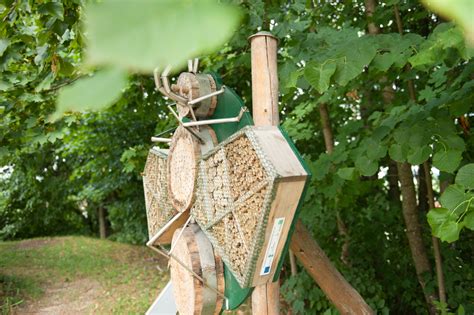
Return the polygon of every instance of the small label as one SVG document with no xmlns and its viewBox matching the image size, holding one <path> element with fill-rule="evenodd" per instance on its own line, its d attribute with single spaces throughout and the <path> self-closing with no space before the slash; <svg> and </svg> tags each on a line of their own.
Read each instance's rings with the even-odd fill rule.
<svg viewBox="0 0 474 315">
<path fill-rule="evenodd" d="M 264 263 L 263 263 L 260 275 L 266 275 L 270 273 L 271 269 L 272 262 L 273 262 L 279 241 L 284 224 L 285 218 L 281 217 L 275 219 L 270 238 L 265 254 L 264 259 Z"/>
</svg>

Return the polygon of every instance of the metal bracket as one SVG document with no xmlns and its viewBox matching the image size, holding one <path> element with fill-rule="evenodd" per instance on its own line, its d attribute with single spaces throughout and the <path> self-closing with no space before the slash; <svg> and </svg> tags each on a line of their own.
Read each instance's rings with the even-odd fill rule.
<svg viewBox="0 0 474 315">
<path fill-rule="evenodd" d="M 239 113 L 236 117 L 217 119 L 205 120 L 201 120 L 189 122 L 184 122 L 180 121 L 183 126 L 186 127 L 191 127 L 205 125 L 228 123 L 239 122 L 241 119 L 244 113 L 248 111 L 247 107 L 242 107 Z"/>
<path fill-rule="evenodd" d="M 151 137 L 151 141 L 154 142 L 169 143 L 171 142 L 171 139 L 169 138 L 155 137 Z"/>
</svg>

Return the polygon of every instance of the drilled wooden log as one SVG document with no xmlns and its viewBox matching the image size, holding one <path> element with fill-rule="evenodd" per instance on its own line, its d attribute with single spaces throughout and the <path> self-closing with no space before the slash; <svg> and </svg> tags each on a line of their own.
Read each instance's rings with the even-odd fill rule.
<svg viewBox="0 0 474 315">
<path fill-rule="evenodd" d="M 195 193 L 195 186 L 197 175 L 197 161 L 200 156 L 200 147 L 198 142 L 190 132 L 180 125 L 173 136 L 168 157 L 168 189 L 171 202 L 174 208 L 179 212 L 183 212 L 189 209 L 194 201 Z"/>
<path fill-rule="evenodd" d="M 173 91 L 190 100 L 196 99 L 216 91 L 216 84 L 211 75 L 199 73 L 197 74 L 186 72 L 182 72 L 178 78 L 177 84 L 172 86 Z M 217 95 L 193 105 L 196 117 L 205 118 L 210 116 L 213 114 L 217 104 Z M 180 107 L 180 115 L 185 116 L 189 114 L 186 110 L 186 107 Z"/>
<path fill-rule="evenodd" d="M 180 314 L 219 314 L 223 304 L 224 283 L 223 266 L 220 257 L 215 257 L 212 246 L 200 229 L 196 224 L 192 224 L 183 230 L 181 235 L 181 229 L 176 230 L 172 242 L 173 252 L 170 262 L 171 280 L 173 284 L 173 291 L 177 307 Z M 200 280 L 192 274 L 190 270 L 199 276 Z M 201 280 L 206 281 L 205 285 Z"/>
</svg>

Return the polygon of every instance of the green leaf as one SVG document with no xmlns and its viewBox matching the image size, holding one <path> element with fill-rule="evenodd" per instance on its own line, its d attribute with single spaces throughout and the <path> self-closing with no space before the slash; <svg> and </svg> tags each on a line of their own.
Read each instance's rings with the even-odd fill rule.
<svg viewBox="0 0 474 315">
<path fill-rule="evenodd" d="M 351 167 L 347 168 L 341 168 L 337 171 L 337 175 L 343 179 L 348 180 L 354 180 L 356 176 L 355 168 Z"/>
<path fill-rule="evenodd" d="M 462 159 L 462 152 L 457 150 L 449 150 L 445 151 L 442 149 L 434 154 L 433 159 L 433 165 L 441 171 L 452 173 L 456 170 L 460 163 Z"/>
<path fill-rule="evenodd" d="M 466 100 L 465 98 L 461 99 L 453 102 L 448 105 L 449 107 L 450 114 L 455 117 L 457 117 L 462 116 L 470 111 L 473 101 Z"/>
<path fill-rule="evenodd" d="M 427 126 L 423 126 L 422 124 L 418 124 L 409 128 L 409 135 L 408 142 L 409 146 L 413 149 L 420 148 L 420 147 L 428 145 L 430 142 L 430 134 L 428 129 Z"/>
<path fill-rule="evenodd" d="M 4 51 L 5 52 L 9 45 L 10 44 L 9 40 L 5 39 L 0 39 L 0 57 L 3 56 Z"/>
<path fill-rule="evenodd" d="M 426 86 L 425 89 L 421 90 L 419 93 L 418 100 L 421 101 L 426 100 L 427 102 L 431 100 L 436 97 L 436 94 L 430 86 Z"/>
<path fill-rule="evenodd" d="M 49 2 L 39 6 L 38 11 L 41 14 L 45 14 L 50 15 L 59 19 L 62 20 L 64 19 L 64 9 L 62 3 L 58 2 Z"/>
<path fill-rule="evenodd" d="M 47 135 L 48 138 L 46 139 L 51 143 L 55 143 L 57 139 L 62 139 L 64 136 L 64 132 L 62 130 L 59 130 L 52 132 Z"/>
<path fill-rule="evenodd" d="M 321 180 L 328 174 L 331 164 L 330 156 L 325 153 L 321 154 L 319 158 L 310 166 L 312 166 L 311 170 L 317 180 Z"/>
<path fill-rule="evenodd" d="M 464 226 L 471 230 L 474 230 L 474 211 L 470 211 L 464 218 L 463 223 Z"/>
<path fill-rule="evenodd" d="M 298 79 L 302 76 L 303 72 L 302 69 L 298 69 L 298 70 L 291 72 L 285 85 L 286 88 L 295 88 L 297 85 Z"/>
<path fill-rule="evenodd" d="M 377 160 L 384 157 L 386 155 L 387 151 L 387 147 L 383 145 L 382 144 L 381 142 L 373 140 L 372 138 L 369 138 L 365 141 L 360 144 L 363 145 L 367 148 L 366 153 L 367 153 L 367 157 L 372 160 Z"/>
<path fill-rule="evenodd" d="M 461 30 L 449 23 L 443 23 L 438 25 L 427 40 L 418 48 L 418 53 L 409 58 L 409 61 L 413 67 L 424 67 L 440 63 L 448 56 L 448 48 L 453 48 L 457 49 L 461 57 L 465 59 L 469 57 L 467 53 Z"/>
<path fill-rule="evenodd" d="M 391 144 L 389 151 L 389 155 L 391 159 L 397 162 L 405 162 L 408 151 L 405 147 L 399 144 L 393 144 L 392 146 Z"/>
<path fill-rule="evenodd" d="M 394 131 L 393 136 L 395 140 L 397 143 L 402 145 L 404 144 L 408 144 L 408 140 L 410 139 L 410 129 L 403 126 L 400 126 Z"/>
<path fill-rule="evenodd" d="M 4 157 L 8 156 L 9 153 L 8 148 L 4 147 L 0 147 L 0 160 Z"/>
<path fill-rule="evenodd" d="M 389 53 L 385 53 L 376 55 L 370 66 L 382 72 L 386 72 L 398 59 L 397 55 L 395 54 Z"/>
<path fill-rule="evenodd" d="M 467 199 L 467 197 L 463 186 L 456 184 L 447 187 L 447 188 L 444 192 L 440 198 L 440 202 L 442 206 L 452 211 L 456 209 L 456 213 L 459 213 L 462 207 L 457 207 Z"/>
<path fill-rule="evenodd" d="M 449 216 L 450 210 L 445 208 L 434 208 L 429 211 L 427 215 L 427 219 L 430 226 L 432 230 L 433 235 L 438 236 L 439 234 L 439 229 L 441 225 L 449 219 Z"/>
<path fill-rule="evenodd" d="M 468 189 L 474 189 L 474 163 L 470 163 L 460 168 L 456 176 L 455 183 L 461 185 L 462 185 Z"/>
<path fill-rule="evenodd" d="M 329 88 L 330 84 L 330 80 L 332 76 L 336 70 L 336 64 L 332 61 L 327 61 L 323 63 L 309 62 L 306 67 L 304 74 L 309 83 L 321 94 L 325 92 Z"/>
<path fill-rule="evenodd" d="M 69 76 L 72 75 L 75 69 L 73 65 L 70 63 L 61 58 L 59 58 L 59 64 L 60 66 L 59 73 L 65 76 Z"/>
<path fill-rule="evenodd" d="M 342 47 L 342 57 L 337 60 L 337 68 L 334 77 L 335 82 L 343 86 L 363 72 L 365 66 L 368 66 L 375 56 L 377 51 L 376 47 L 369 37 L 364 37 L 357 40 L 349 42 Z"/>
<path fill-rule="evenodd" d="M 443 241 L 450 242 L 456 241 L 459 237 L 460 230 L 462 229 L 462 225 L 459 224 L 455 221 L 456 217 L 452 216 L 450 210 L 445 208 L 436 208 L 430 210 L 427 215 L 428 222 L 432 230 L 433 235 L 439 238 Z"/>
<path fill-rule="evenodd" d="M 363 71 L 365 66 L 368 66 L 374 57 L 377 52 L 377 50 L 371 41 L 367 40 L 360 40 L 360 41 L 348 43 L 347 48 L 346 46 L 345 56 L 339 59 L 338 60 L 336 72 L 334 76 L 334 80 L 340 85 L 344 86 L 350 81 L 358 76 Z"/>
<path fill-rule="evenodd" d="M 474 12 L 474 1 L 470 0 L 422 0 L 423 4 L 436 13 L 446 18 L 453 20 L 457 23 L 462 26 L 466 34 L 466 37 L 471 44 L 474 45 L 474 20 L 473 16 Z"/>
<path fill-rule="evenodd" d="M 423 147 L 410 148 L 407 157 L 408 164 L 409 163 L 413 165 L 417 165 L 421 164 L 427 160 L 430 157 L 432 150 L 430 146 L 421 146 Z"/>
<path fill-rule="evenodd" d="M 465 149 L 465 144 L 464 140 L 460 137 L 454 134 L 449 134 L 444 136 L 443 136 L 442 140 L 449 148 L 461 151 L 464 151 Z"/>
<path fill-rule="evenodd" d="M 113 104 L 120 96 L 127 83 L 127 76 L 124 71 L 116 68 L 107 68 L 99 71 L 90 77 L 82 78 L 78 80 L 71 85 L 61 89 L 58 96 L 56 111 L 51 119 L 58 119 L 64 112 L 70 111 L 99 110 Z"/>
<path fill-rule="evenodd" d="M 93 64 L 115 64 L 127 69 L 131 68 L 143 72 L 150 72 L 157 67 L 162 68 L 170 64 L 179 64 L 190 58 L 210 52 L 219 47 L 229 38 L 237 26 L 239 19 L 238 8 L 207 1 L 166 0 L 162 1 L 143 0 L 137 1 L 113 1 L 109 0 L 101 3 L 88 4 L 85 9 L 86 23 L 86 32 L 89 40 L 88 61 Z"/>
<path fill-rule="evenodd" d="M 378 170 L 378 163 L 375 161 L 369 159 L 368 157 L 364 156 L 360 156 L 355 162 L 356 167 L 363 176 L 371 176 L 375 174 Z"/>
<path fill-rule="evenodd" d="M 454 221 L 447 221 L 439 227 L 438 235 L 437 236 L 443 241 L 447 241 L 445 242 L 451 243 L 457 240 L 458 240 L 460 231 L 463 227 L 458 223 Z"/>
</svg>

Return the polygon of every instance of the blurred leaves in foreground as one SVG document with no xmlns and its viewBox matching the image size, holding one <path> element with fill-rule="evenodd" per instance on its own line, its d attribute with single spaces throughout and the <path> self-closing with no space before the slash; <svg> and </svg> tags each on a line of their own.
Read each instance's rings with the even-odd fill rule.
<svg viewBox="0 0 474 315">
<path fill-rule="evenodd" d="M 88 3 L 85 8 L 85 34 L 87 38 L 86 64 L 94 66 L 110 66 L 134 72 L 150 73 L 156 68 L 163 68 L 169 65 L 180 65 L 188 59 L 204 53 L 209 53 L 223 45 L 235 29 L 239 20 L 239 12 L 237 8 L 212 1 L 195 1 L 173 0 L 159 1 L 142 0 L 138 1 L 104 1 L 100 3 Z M 105 70 L 91 78 L 81 79 L 61 91 L 58 100 L 56 113 L 51 117 L 57 120 L 65 111 L 99 110 L 112 104 L 125 86 L 124 72 L 116 70 Z M 91 93 L 90 86 L 102 87 L 100 93 Z"/>
</svg>

